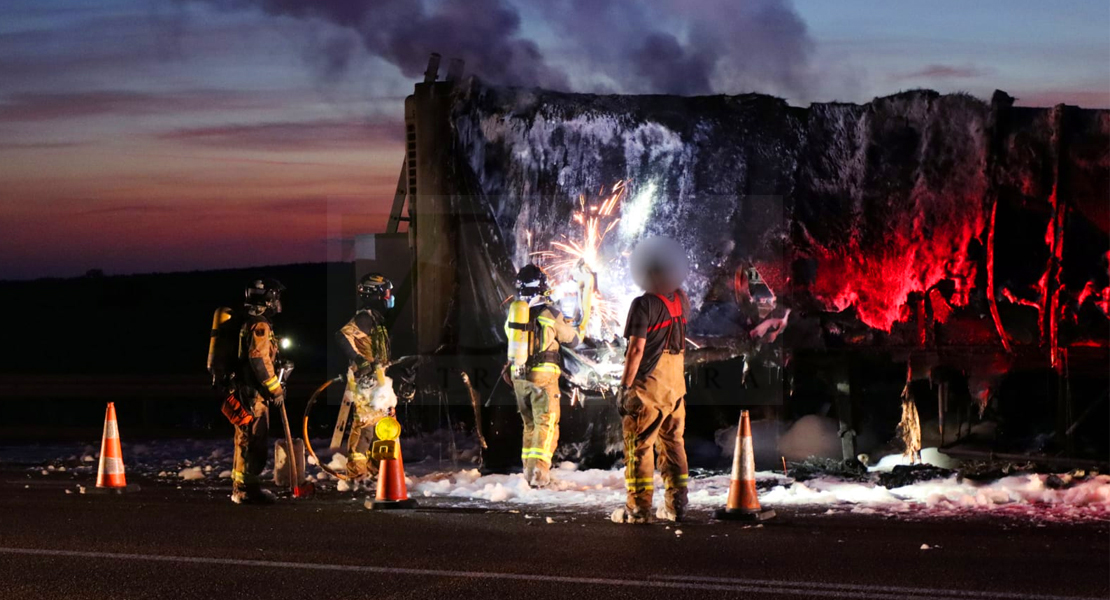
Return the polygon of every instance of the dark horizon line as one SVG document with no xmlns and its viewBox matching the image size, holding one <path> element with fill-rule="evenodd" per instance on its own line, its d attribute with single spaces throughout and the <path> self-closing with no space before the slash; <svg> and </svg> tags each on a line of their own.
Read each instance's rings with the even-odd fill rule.
<svg viewBox="0 0 1110 600">
<path fill-rule="evenodd" d="M 343 260 L 341 261 L 310 261 L 237 267 L 226 267 L 210 269 L 202 269 L 136 272 L 122 273 L 109 273 L 103 272 L 98 275 L 90 274 L 100 269 L 91 269 L 83 275 L 67 276 L 47 276 L 28 278 L 0 278 L 0 284 L 27 283 L 80 280 L 84 279 L 142 277 L 157 275 L 175 275 L 242 271 L 255 269 L 259 270 L 302 266 L 335 265 L 353 264 L 354 260 Z"/>
</svg>

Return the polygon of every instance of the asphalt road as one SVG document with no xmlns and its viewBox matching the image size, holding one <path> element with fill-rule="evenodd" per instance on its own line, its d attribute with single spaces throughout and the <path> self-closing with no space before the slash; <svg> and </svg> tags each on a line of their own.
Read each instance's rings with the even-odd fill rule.
<svg viewBox="0 0 1110 600">
<path fill-rule="evenodd" d="M 335 493 L 309 500 L 287 500 L 270 507 L 239 507 L 228 502 L 225 490 L 150 485 L 128 495 L 67 494 L 73 480 L 32 477 L 15 470 L 0 470 L 0 598 L 149 598 L 180 600 L 195 598 L 529 598 L 771 598 L 934 599 L 1107 598 L 1110 593 L 1110 524 L 1038 525 L 1003 519 L 896 521 L 874 516 L 825 515 L 785 510 L 761 528 L 712 521 L 702 512 L 680 526 L 628 526 L 609 523 L 604 514 L 525 510 L 459 509 L 425 503 L 419 510 L 387 513 L 366 511 L 360 503 Z"/>
</svg>

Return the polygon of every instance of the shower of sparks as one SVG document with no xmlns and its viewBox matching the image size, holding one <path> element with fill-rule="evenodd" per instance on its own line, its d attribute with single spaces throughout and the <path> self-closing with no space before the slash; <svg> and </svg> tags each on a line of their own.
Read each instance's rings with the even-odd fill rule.
<svg viewBox="0 0 1110 600">
<path fill-rule="evenodd" d="M 553 281 L 555 287 L 564 283 L 576 281 L 576 273 L 583 264 L 593 273 L 605 272 L 607 266 L 601 262 L 600 249 L 609 234 L 620 223 L 620 218 L 615 215 L 616 209 L 626 195 L 626 182 L 622 180 L 612 185 L 610 189 L 601 188 L 595 201 L 588 203 L 584 195 L 579 195 L 578 208 L 571 217 L 571 235 L 563 235 L 560 240 L 552 242 L 550 249 L 531 252 L 532 256 L 540 258 L 547 262 L 546 270 Z M 603 323 L 620 323 L 622 319 L 620 312 L 615 303 L 604 298 L 596 288 L 593 294 L 593 318 Z M 532 233 L 527 231 L 527 238 L 531 247 Z"/>
<path fill-rule="evenodd" d="M 548 255 L 555 259 L 551 266 L 551 271 L 558 276 L 568 277 L 581 261 L 595 273 L 599 267 L 598 261 L 600 247 L 608 234 L 621 219 L 613 217 L 614 209 L 625 195 L 625 181 L 618 181 L 606 195 L 603 187 L 599 192 L 600 202 L 591 204 L 587 204 L 584 194 L 579 196 L 579 208 L 571 218 L 581 234 L 580 239 L 572 239 L 563 235 L 563 241 L 556 241 L 552 245 L 555 251 Z"/>
</svg>

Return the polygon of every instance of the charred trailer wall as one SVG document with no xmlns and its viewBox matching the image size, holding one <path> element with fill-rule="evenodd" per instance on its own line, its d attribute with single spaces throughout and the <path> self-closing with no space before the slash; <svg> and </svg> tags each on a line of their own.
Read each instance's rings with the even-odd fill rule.
<svg viewBox="0 0 1110 600">
<path fill-rule="evenodd" d="M 1083 369 L 1092 382 L 1083 393 L 1096 396 L 1107 379 L 1107 263 L 1110 193 L 1110 111 L 1061 106 L 1049 109 L 1018 108 L 1001 92 L 989 104 L 966 95 L 913 90 L 860 105 L 833 103 L 797 108 L 769 96 L 601 96 L 491 87 L 471 78 L 450 90 L 444 159 L 437 166 L 447 174 L 456 252 L 450 296 L 445 335 L 450 346 L 491 350 L 503 342 L 501 300 L 508 296 L 511 272 L 529 259 L 536 241 L 564 237 L 580 199 L 623 179 L 631 189 L 621 207 L 621 222 L 601 251 L 610 266 L 599 286 L 628 293 L 631 288 L 622 256 L 642 236 L 660 234 L 678 238 L 688 250 L 694 270 L 688 284 L 704 344 L 735 349 L 751 328 L 737 308 L 737 274 L 756 267 L 791 316 L 777 350 L 760 358 L 782 373 L 781 392 L 793 404 L 806 404 L 790 370 L 804 370 L 806 357 L 850 363 L 821 369 L 853 374 L 852 403 L 897 404 L 908 363 L 911 379 L 956 381 L 980 411 L 1006 391 L 1002 384 L 1010 370 L 1064 372 L 1059 348 L 1068 349 L 1070 376 Z M 726 390 L 727 403 L 745 403 L 745 390 Z M 417 226 L 416 245 L 439 234 Z M 867 381 L 899 370 L 895 381 Z M 865 405 L 859 415 L 884 411 Z M 728 426 L 724 418 L 705 427 Z M 760 349 L 742 348 L 751 357 Z"/>
</svg>

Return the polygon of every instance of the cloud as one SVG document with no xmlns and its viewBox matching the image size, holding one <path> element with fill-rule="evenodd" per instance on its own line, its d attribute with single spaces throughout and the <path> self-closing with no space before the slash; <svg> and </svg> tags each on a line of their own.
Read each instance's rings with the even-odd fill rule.
<svg viewBox="0 0 1110 600">
<path fill-rule="evenodd" d="M 28 150 L 46 150 L 67 149 L 79 147 L 88 145 L 88 142 L 76 141 L 50 142 L 6 142 L 0 141 L 0 150 L 15 150 L 19 151 Z"/>
<path fill-rule="evenodd" d="M 365 149 L 378 141 L 401 142 L 404 135 L 404 124 L 402 119 L 384 119 L 369 121 L 327 119 L 303 122 L 279 122 L 180 129 L 161 134 L 160 139 L 182 142 L 201 146 L 271 151 L 290 151 L 352 149 Z"/>
<path fill-rule="evenodd" d="M 991 71 L 972 66 L 958 66 L 939 64 L 932 64 L 912 72 L 896 75 L 891 79 L 898 80 L 943 79 L 970 79 L 979 77 L 990 74 Z"/>
<path fill-rule="evenodd" d="M 180 91 L 169 93 L 149 93 L 121 90 L 108 91 L 48 92 L 21 92 L 8 95 L 0 103 L 0 122 L 46 121 L 104 115 L 143 115 L 167 113 L 218 111 L 229 109 L 251 109 L 272 106 L 273 102 L 265 100 L 262 96 L 215 90 Z"/>
<path fill-rule="evenodd" d="M 139 154 L 120 153 L 121 156 L 129 156 L 141 158 L 164 158 L 179 161 L 199 161 L 217 163 L 241 163 L 249 165 L 274 166 L 300 166 L 329 168 L 346 170 L 352 168 L 349 164 L 299 160 L 280 160 L 251 158 L 236 156 L 206 154 L 190 155 L 180 154 L 143 152 L 145 153 Z"/>
<path fill-rule="evenodd" d="M 128 205 L 104 207 L 80 211 L 72 214 L 81 215 L 89 215 L 142 214 L 169 214 L 174 213 L 187 212 L 192 209 L 181 206 L 169 205 L 144 204 L 140 205 Z"/>
</svg>

